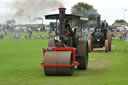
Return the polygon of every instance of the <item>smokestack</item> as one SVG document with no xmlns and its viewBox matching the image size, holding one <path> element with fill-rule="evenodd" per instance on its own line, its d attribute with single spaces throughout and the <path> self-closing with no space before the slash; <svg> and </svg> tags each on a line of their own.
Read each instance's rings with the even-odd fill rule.
<svg viewBox="0 0 128 85">
<path fill-rule="evenodd" d="M 96 20 L 97 22 L 97 26 L 100 26 L 100 18 L 101 18 L 100 14 L 97 14 Z"/>
<path fill-rule="evenodd" d="M 65 12 L 66 8 L 59 8 L 59 15 L 60 27 L 61 31 L 60 29 L 61 36 L 62 35 L 66 34 L 64 32 L 65 24 L 64 20 L 65 22 Z"/>
</svg>

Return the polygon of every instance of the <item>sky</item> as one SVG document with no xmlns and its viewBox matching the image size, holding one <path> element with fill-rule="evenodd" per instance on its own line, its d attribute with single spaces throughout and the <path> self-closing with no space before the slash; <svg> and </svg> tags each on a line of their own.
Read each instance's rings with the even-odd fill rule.
<svg viewBox="0 0 128 85">
<path fill-rule="evenodd" d="M 98 10 L 97 11 L 101 14 L 101 18 L 102 20 L 106 19 L 109 24 L 111 24 L 117 19 L 125 19 L 128 23 L 128 2 L 127 0 L 59 0 L 63 3 L 67 10 L 66 9 L 66 13 L 70 13 L 71 7 L 79 2 L 85 2 L 91 5 L 93 5 L 94 8 Z M 0 23 L 5 23 L 7 19 L 11 19 L 13 15 L 14 15 L 16 11 L 15 10 L 11 8 L 11 6 L 14 1 L 15 0 L 0 0 Z M 58 9 L 57 11 L 49 12 L 52 13 L 58 13 Z M 43 15 L 39 15 L 42 16 L 43 18 Z M 127 11 L 125 11 L 123 10 L 127 10 Z M 43 22 L 46 23 L 46 21 Z M 125 14 L 125 18 L 124 16 Z"/>
</svg>

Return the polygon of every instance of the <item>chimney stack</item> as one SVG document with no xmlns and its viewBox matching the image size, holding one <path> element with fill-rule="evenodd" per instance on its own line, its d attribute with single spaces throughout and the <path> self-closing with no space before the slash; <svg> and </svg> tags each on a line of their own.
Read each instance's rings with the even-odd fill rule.
<svg viewBox="0 0 128 85">
<path fill-rule="evenodd" d="M 65 12 L 66 8 L 59 8 L 59 16 L 60 26 L 59 26 L 61 30 L 60 31 L 61 35 L 65 35 L 64 31 L 65 27 Z"/>
<path fill-rule="evenodd" d="M 97 14 L 96 20 L 97 22 L 97 26 L 100 26 L 100 22 L 101 16 L 100 14 Z"/>
</svg>

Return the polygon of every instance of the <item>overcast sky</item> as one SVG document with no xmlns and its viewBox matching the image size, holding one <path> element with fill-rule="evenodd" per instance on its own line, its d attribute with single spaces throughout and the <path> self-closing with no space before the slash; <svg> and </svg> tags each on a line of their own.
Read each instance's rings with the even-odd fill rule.
<svg viewBox="0 0 128 85">
<path fill-rule="evenodd" d="M 101 15 L 102 19 L 106 19 L 110 25 L 111 24 L 113 23 L 115 19 L 124 19 L 124 10 L 128 10 L 128 1 L 126 0 L 61 0 L 67 9 L 67 13 L 70 13 L 70 10 L 73 5 L 78 3 L 79 2 L 85 2 L 91 5 L 93 5 L 94 9 L 95 7 Z M 7 19 L 11 19 L 13 15 L 15 12 L 15 10 L 11 8 L 11 2 L 12 4 L 14 0 L 0 0 L 0 23 L 4 23 L 6 20 Z M 128 11 L 125 11 L 125 20 L 128 21 Z M 59 11 L 55 11 L 52 13 L 56 13 Z M 41 14 L 40 16 L 42 16 Z"/>
</svg>

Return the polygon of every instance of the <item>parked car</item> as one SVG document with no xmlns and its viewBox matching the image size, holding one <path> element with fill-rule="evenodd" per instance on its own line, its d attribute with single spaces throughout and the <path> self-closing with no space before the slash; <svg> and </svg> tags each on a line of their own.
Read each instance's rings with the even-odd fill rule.
<svg viewBox="0 0 128 85">
<path fill-rule="evenodd" d="M 125 27 L 117 27 L 117 32 L 124 31 L 126 30 Z"/>
</svg>

